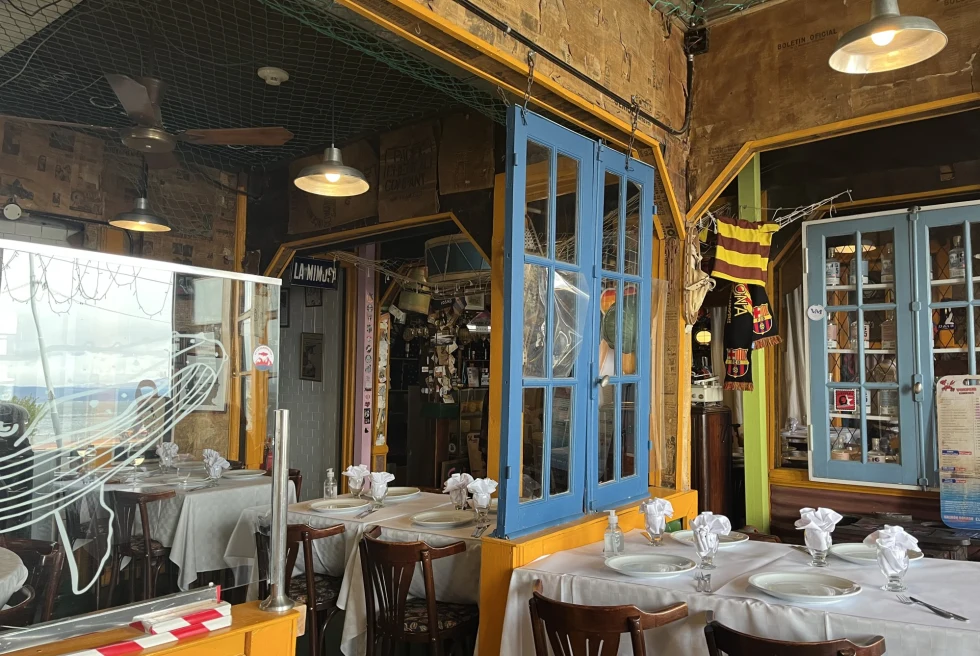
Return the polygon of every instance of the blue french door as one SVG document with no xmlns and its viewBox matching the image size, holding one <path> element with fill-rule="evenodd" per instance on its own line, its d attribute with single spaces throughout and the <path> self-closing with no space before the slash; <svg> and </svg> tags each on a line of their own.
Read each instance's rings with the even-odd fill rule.
<svg viewBox="0 0 980 656">
<path fill-rule="evenodd" d="M 650 341 L 649 331 L 640 327 L 650 327 L 650 283 L 652 259 L 652 219 L 654 172 L 652 166 L 630 159 L 628 163 L 622 153 L 600 146 L 597 162 L 597 234 L 594 242 L 596 269 L 593 293 L 599 304 L 594 316 L 592 343 L 595 378 L 592 387 L 590 457 L 589 478 L 591 509 L 607 508 L 648 494 L 649 447 Z"/>
<path fill-rule="evenodd" d="M 915 230 L 915 279 L 921 308 L 917 315 L 922 374 L 921 401 L 922 449 L 925 466 L 924 474 L 930 486 L 938 485 L 938 464 L 935 407 L 935 381 L 946 375 L 972 375 L 980 372 L 978 357 L 980 350 L 980 261 L 975 254 L 980 254 L 980 205 L 959 205 L 920 210 L 909 215 Z"/>
<path fill-rule="evenodd" d="M 592 314 L 595 303 L 592 286 L 593 250 L 596 220 L 593 194 L 597 143 L 514 105 L 508 114 L 508 136 L 512 161 L 508 162 L 505 246 L 505 307 L 501 460 L 504 490 L 497 531 L 509 536 L 555 524 L 583 513 L 586 505 L 585 478 L 591 369 Z"/>
<path fill-rule="evenodd" d="M 811 443 L 810 472 L 814 478 L 897 485 L 917 485 L 922 467 L 919 432 L 918 396 L 912 392 L 920 378 L 913 319 L 912 238 L 908 214 L 903 213 L 858 219 L 822 221 L 805 224 L 808 333 Z"/>
</svg>

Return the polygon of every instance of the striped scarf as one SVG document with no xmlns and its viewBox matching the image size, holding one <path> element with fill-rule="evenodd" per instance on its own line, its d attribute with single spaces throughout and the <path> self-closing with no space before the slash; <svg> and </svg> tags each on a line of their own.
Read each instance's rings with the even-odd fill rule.
<svg viewBox="0 0 980 656">
<path fill-rule="evenodd" d="M 736 282 L 764 286 L 767 281 L 769 253 L 773 234 L 780 228 L 777 223 L 755 223 L 728 217 L 719 217 L 717 223 L 717 244 L 713 277 L 726 279 Z"/>
</svg>

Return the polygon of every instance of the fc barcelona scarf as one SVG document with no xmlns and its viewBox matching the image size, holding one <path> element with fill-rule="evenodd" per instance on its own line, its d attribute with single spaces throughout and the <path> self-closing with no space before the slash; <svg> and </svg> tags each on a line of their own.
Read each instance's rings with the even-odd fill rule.
<svg viewBox="0 0 980 656">
<path fill-rule="evenodd" d="M 769 253 L 773 234 L 780 228 L 776 223 L 756 223 L 729 217 L 719 217 L 717 221 L 717 244 L 712 277 L 755 285 L 765 285 L 767 280 Z"/>
<path fill-rule="evenodd" d="M 727 317 L 724 338 L 726 372 L 724 390 L 753 391 L 751 364 L 751 351 L 778 344 L 782 340 L 778 334 L 776 320 L 772 313 L 765 287 L 757 285 L 748 285 L 744 283 L 735 283 L 732 287 L 732 292 Z"/>
</svg>

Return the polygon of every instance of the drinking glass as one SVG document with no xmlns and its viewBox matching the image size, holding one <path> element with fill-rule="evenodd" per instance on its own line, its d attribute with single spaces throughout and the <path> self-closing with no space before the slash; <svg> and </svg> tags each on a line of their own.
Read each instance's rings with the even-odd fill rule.
<svg viewBox="0 0 980 656">
<path fill-rule="evenodd" d="M 360 498 L 363 487 L 366 479 L 362 477 L 353 477 L 353 476 L 349 478 L 349 488 L 352 496 L 356 498 Z"/>
<path fill-rule="evenodd" d="M 489 525 L 488 515 L 490 503 L 489 495 L 477 494 L 473 498 L 473 504 L 477 514 L 478 526 L 483 527 Z"/>
<path fill-rule="evenodd" d="M 819 535 L 814 535 L 810 528 L 806 528 L 804 532 L 807 548 L 811 556 L 811 561 L 807 564 L 812 567 L 827 567 L 827 561 L 828 549 L 817 549 L 810 546 L 812 544 L 820 544 L 823 538 Z M 826 539 L 829 544 L 830 539 L 829 534 Z"/>
<path fill-rule="evenodd" d="M 388 492 L 388 486 L 386 485 L 371 485 L 370 494 L 376 508 L 384 508 L 384 502 Z"/>
<path fill-rule="evenodd" d="M 666 526 L 665 516 L 655 516 L 645 515 L 645 523 L 647 532 L 650 540 L 653 546 L 663 546 L 663 538 Z"/>
<path fill-rule="evenodd" d="M 719 535 L 712 533 L 706 533 L 700 536 L 695 532 L 694 540 L 696 552 L 700 560 L 699 568 L 707 570 L 716 568 L 713 562 L 714 557 L 718 550 L 719 546 Z"/>
<path fill-rule="evenodd" d="M 903 580 L 909 565 L 909 559 L 907 551 L 903 550 L 899 551 L 884 549 L 879 544 L 877 547 L 877 561 L 880 569 L 887 582 L 880 589 L 891 592 L 903 592 L 907 590 Z"/>
<path fill-rule="evenodd" d="M 456 510 L 465 510 L 466 508 L 468 495 L 466 488 L 457 488 L 449 492 L 449 495 Z"/>
<path fill-rule="evenodd" d="M 133 480 L 132 478 L 134 492 L 137 488 L 137 477 L 139 466 L 142 465 L 145 460 L 145 457 L 141 455 L 134 457 L 132 461 L 133 465 Z"/>
</svg>

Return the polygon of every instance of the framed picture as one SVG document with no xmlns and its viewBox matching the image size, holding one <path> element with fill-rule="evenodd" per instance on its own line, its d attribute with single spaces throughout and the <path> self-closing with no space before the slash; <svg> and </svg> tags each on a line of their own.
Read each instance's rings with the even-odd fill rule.
<svg viewBox="0 0 980 656">
<path fill-rule="evenodd" d="M 305 287 L 305 307 L 321 307 L 323 303 L 322 290 L 323 289 L 317 288 Z"/>
<path fill-rule="evenodd" d="M 281 288 L 280 293 L 279 324 L 280 328 L 289 328 L 290 306 L 290 290 L 286 288 Z"/>
<path fill-rule="evenodd" d="M 463 473 L 467 471 L 469 463 L 469 458 L 458 458 L 440 462 L 440 480 L 444 481 L 449 478 L 455 473 Z"/>
<path fill-rule="evenodd" d="M 300 353 L 300 379 L 318 382 L 322 382 L 323 376 L 323 335 L 319 333 L 304 333 L 301 334 Z"/>
</svg>

